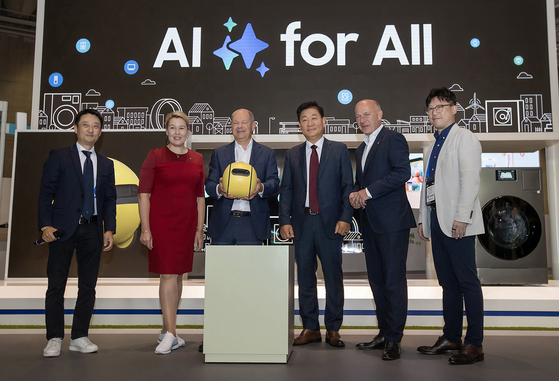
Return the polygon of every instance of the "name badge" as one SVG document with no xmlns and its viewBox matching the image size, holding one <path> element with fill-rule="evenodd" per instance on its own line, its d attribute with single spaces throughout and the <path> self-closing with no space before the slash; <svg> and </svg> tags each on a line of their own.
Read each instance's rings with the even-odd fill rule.
<svg viewBox="0 0 559 381">
<path fill-rule="evenodd" d="M 426 202 L 427 206 L 431 206 L 435 205 L 435 188 L 434 179 L 432 179 L 427 181 L 425 185 L 426 187 Z"/>
</svg>

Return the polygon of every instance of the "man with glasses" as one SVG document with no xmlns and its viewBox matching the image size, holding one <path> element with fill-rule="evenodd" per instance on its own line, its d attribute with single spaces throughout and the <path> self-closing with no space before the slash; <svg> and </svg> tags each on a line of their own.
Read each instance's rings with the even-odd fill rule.
<svg viewBox="0 0 559 381">
<path fill-rule="evenodd" d="M 430 145 L 426 159 L 425 181 L 422 189 L 418 231 L 419 236 L 426 241 L 431 237 L 434 262 L 439 282 L 443 290 L 443 316 L 444 320 L 443 335 L 431 346 L 421 346 L 417 349 L 420 353 L 432 355 L 445 353 L 454 350 L 460 351 L 449 358 L 449 364 L 471 364 L 485 359 L 482 346 L 483 336 L 483 297 L 475 261 L 475 235 L 484 233 L 480 202 L 478 196 L 480 181 L 481 159 L 481 145 L 473 133 L 454 124 L 457 111 L 455 94 L 446 88 L 432 89 L 426 100 L 426 112 L 431 123 L 436 129 L 434 142 Z M 465 338 L 462 345 L 463 307 L 465 303 L 468 326 Z"/>
<path fill-rule="evenodd" d="M 357 344 L 357 349 L 383 349 L 382 360 L 394 360 L 400 358 L 401 342 L 407 316 L 407 296 L 406 263 L 410 228 L 417 226 L 406 194 L 405 183 L 410 179 L 409 148 L 405 137 L 401 134 L 383 127 L 381 122 L 383 113 L 378 102 L 373 100 L 362 100 L 355 105 L 356 120 L 361 130 L 365 135 L 363 143 L 356 149 L 356 179 L 354 189 L 350 196 L 350 202 L 355 209 L 363 210 L 361 221 L 368 278 L 374 297 L 379 333 L 372 341 Z"/>
</svg>

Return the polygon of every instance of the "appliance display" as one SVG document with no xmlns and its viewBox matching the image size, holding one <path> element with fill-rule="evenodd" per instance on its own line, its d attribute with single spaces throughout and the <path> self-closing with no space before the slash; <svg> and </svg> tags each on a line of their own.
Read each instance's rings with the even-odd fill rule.
<svg viewBox="0 0 559 381">
<path fill-rule="evenodd" d="M 480 279 L 483 284 L 538 284 L 547 283 L 547 260 L 545 244 L 544 215 L 544 204 L 542 188 L 542 174 L 540 168 L 482 168 L 481 172 L 480 199 L 485 230 L 485 234 L 478 235 L 476 242 L 476 260 Z"/>
</svg>

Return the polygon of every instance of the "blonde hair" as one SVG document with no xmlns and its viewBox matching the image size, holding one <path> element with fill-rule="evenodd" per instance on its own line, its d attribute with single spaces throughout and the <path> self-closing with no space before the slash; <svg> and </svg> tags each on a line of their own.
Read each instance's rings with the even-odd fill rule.
<svg viewBox="0 0 559 381">
<path fill-rule="evenodd" d="M 186 114 L 181 111 L 174 111 L 174 112 L 167 114 L 165 118 L 165 128 L 167 131 L 170 119 L 174 118 L 178 118 L 183 119 L 186 123 L 187 128 L 190 132 L 190 126 L 189 128 L 190 123 L 189 119 Z"/>
</svg>

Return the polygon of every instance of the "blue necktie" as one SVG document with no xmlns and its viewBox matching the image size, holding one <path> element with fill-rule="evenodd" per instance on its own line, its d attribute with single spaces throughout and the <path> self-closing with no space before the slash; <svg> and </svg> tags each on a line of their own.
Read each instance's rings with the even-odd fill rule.
<svg viewBox="0 0 559 381">
<path fill-rule="evenodd" d="M 82 151 L 86 156 L 86 160 L 84 166 L 83 172 L 84 182 L 84 201 L 82 211 L 83 218 L 90 219 L 94 212 L 94 181 L 93 166 L 91 158 L 91 152 L 84 150 Z"/>
</svg>

